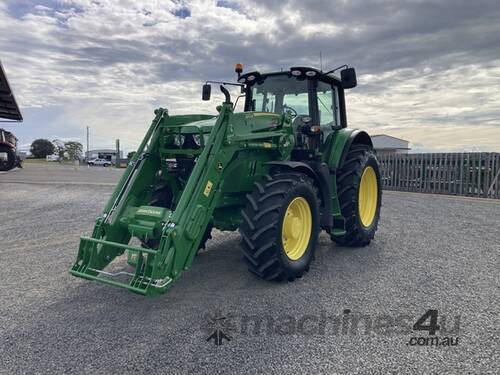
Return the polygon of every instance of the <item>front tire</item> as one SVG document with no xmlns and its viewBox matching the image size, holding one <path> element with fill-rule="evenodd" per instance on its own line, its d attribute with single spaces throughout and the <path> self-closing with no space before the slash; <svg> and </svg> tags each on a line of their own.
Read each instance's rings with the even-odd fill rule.
<svg viewBox="0 0 500 375">
<path fill-rule="evenodd" d="M 292 281 L 307 272 L 314 255 L 319 229 L 319 202 L 317 196 L 317 191 L 312 180 L 307 176 L 301 173 L 282 173 L 267 177 L 264 181 L 255 183 L 253 192 L 247 196 L 247 206 L 242 212 L 243 222 L 239 229 L 242 239 L 241 245 L 244 257 L 251 272 L 266 280 L 281 281 L 285 280 Z"/>
<path fill-rule="evenodd" d="M 346 233 L 341 236 L 332 236 L 332 240 L 342 246 L 359 247 L 368 245 L 374 237 L 379 222 L 381 201 L 381 180 L 378 162 L 374 153 L 371 147 L 364 145 L 353 145 L 349 151 L 343 165 L 339 170 L 337 174 L 337 191 L 341 208 L 341 212 L 346 221 L 345 226 Z"/>
</svg>

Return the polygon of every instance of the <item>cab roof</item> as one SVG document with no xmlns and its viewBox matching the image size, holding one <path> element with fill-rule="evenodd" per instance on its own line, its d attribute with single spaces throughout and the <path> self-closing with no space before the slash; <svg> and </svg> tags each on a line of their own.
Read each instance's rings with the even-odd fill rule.
<svg viewBox="0 0 500 375">
<path fill-rule="evenodd" d="M 291 67 L 290 70 L 286 71 L 263 73 L 256 71 L 246 73 L 241 75 L 237 82 L 248 84 L 250 85 L 260 81 L 270 76 L 282 75 L 286 75 L 290 77 L 316 79 L 327 83 L 339 85 L 341 82 L 340 78 L 331 74 L 327 74 L 327 73 L 312 67 Z M 292 72 L 300 72 L 300 75 L 296 75 Z M 249 80 L 251 76 L 253 76 L 256 78 Z"/>
</svg>

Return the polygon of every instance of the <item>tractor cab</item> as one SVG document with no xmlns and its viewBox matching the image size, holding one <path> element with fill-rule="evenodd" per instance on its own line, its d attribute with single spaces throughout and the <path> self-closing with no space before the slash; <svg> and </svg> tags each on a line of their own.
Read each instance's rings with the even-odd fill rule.
<svg viewBox="0 0 500 375">
<path fill-rule="evenodd" d="M 257 72 L 250 72 L 239 76 L 238 82 L 245 85 L 245 111 L 252 111 L 282 114 L 288 113 L 292 118 L 292 122 L 297 133 L 309 136 L 319 135 L 324 139 L 333 130 L 346 127 L 346 114 L 344 100 L 344 89 L 356 87 L 356 78 L 354 68 L 342 69 L 340 78 L 332 75 L 333 71 L 323 72 L 313 68 L 303 67 L 293 67 L 288 71 L 264 74 Z"/>
</svg>

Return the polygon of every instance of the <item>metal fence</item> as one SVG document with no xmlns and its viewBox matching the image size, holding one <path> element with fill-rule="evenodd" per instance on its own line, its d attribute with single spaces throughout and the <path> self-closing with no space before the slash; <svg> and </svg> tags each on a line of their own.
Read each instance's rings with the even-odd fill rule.
<svg viewBox="0 0 500 375">
<path fill-rule="evenodd" d="M 377 156 L 381 166 L 382 185 L 384 189 L 393 190 L 458 195 L 483 197 L 500 199 L 500 153 L 423 153 L 421 154 L 385 154 Z"/>
</svg>

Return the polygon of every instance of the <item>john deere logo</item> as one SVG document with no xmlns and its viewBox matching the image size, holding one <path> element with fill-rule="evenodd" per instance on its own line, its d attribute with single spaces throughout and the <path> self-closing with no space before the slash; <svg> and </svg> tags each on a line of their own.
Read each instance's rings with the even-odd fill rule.
<svg viewBox="0 0 500 375">
<path fill-rule="evenodd" d="M 161 217 L 162 215 L 162 211 L 151 208 L 140 208 L 137 210 L 137 214 L 140 215 L 144 215 Z"/>
</svg>

